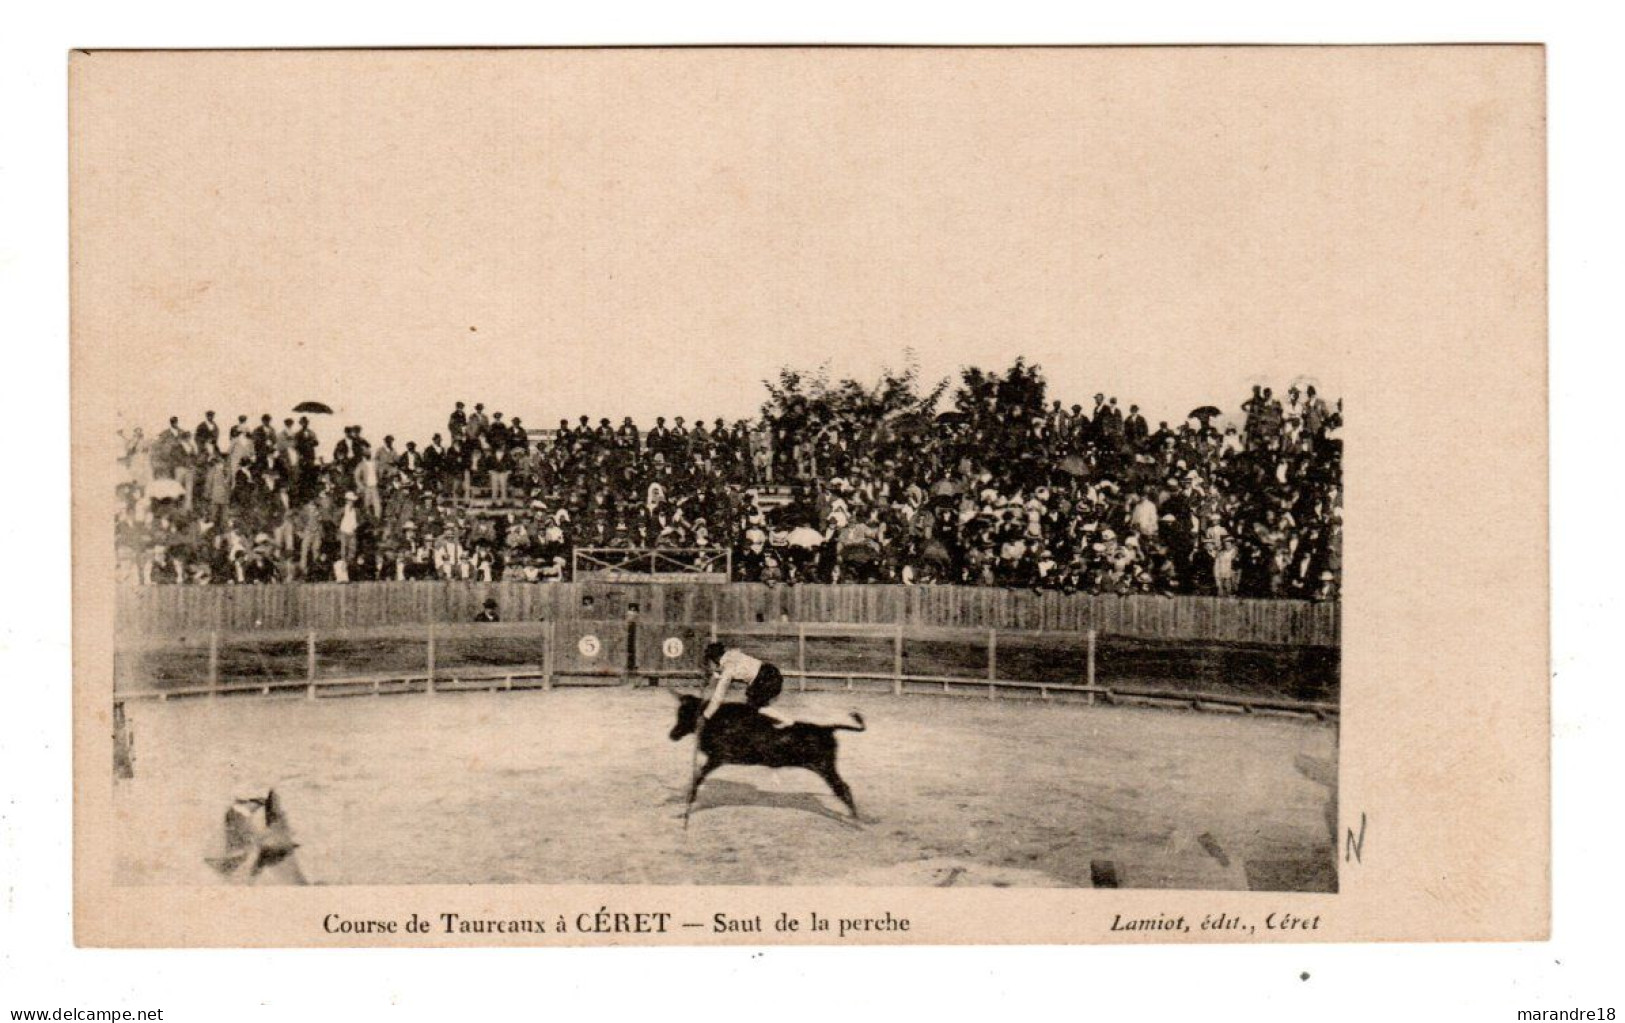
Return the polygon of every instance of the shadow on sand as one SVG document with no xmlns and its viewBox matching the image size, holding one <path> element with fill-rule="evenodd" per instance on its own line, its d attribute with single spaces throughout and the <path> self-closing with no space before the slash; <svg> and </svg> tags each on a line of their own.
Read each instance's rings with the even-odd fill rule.
<svg viewBox="0 0 1625 1023">
<path fill-rule="evenodd" d="M 706 811 L 731 806 L 748 806 L 794 810 L 819 816 L 853 828 L 859 827 L 860 823 L 843 812 L 837 812 L 825 804 L 823 795 L 812 792 L 785 792 L 762 789 L 748 783 L 719 779 L 713 777 L 703 783 L 692 810 L 694 817 Z M 682 806 L 686 800 L 686 790 L 678 790 L 666 800 L 666 804 Z"/>
</svg>

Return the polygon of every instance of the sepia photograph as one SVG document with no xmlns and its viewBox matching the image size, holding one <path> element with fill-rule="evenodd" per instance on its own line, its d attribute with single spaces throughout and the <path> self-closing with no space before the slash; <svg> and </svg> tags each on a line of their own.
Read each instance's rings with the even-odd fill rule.
<svg viewBox="0 0 1625 1023">
<path fill-rule="evenodd" d="M 1053 916 L 1011 919 L 1010 940 L 1324 940 L 1336 933 L 1399 936 L 1411 925 L 1329 923 L 1350 878 L 1398 842 L 1394 766 L 1426 722 L 1393 725 L 1430 673 L 1419 596 L 1434 569 L 1404 579 L 1402 556 L 1453 558 L 1450 539 L 1417 553 L 1394 519 L 1419 501 L 1417 455 L 1396 442 L 1544 359 L 1540 281 L 1539 48 L 865 48 L 76 52 L 72 57 L 76 574 L 79 638 L 78 854 L 108 898 L 193 906 L 240 888 L 355 889 L 354 900 L 285 926 L 308 941 L 370 941 L 367 891 L 472 885 L 490 912 L 434 918 L 438 935 L 555 931 L 550 913 L 520 911 L 533 890 L 633 891 L 686 899 L 720 888 L 901 901 L 842 917 L 828 939 L 909 941 L 908 892 L 980 892 L 983 920 L 1010 888 Z M 1453 340 L 1464 272 L 1436 261 L 1437 246 L 1503 209 L 1503 273 L 1490 316 L 1516 340 L 1448 404 L 1428 405 L 1428 379 L 1481 342 Z M 615 933 L 759 941 L 772 914 L 674 909 L 610 914 Z M 229 942 L 233 921 L 183 917 L 177 932 L 96 917 L 107 941 Z M 1450 740 L 1479 743 L 1523 720 L 1478 706 Z M 1118 902 L 1115 892 L 1246 893 L 1243 903 Z M 1415 798 L 1489 802 L 1470 776 Z M 1522 828 L 1544 782 L 1498 796 Z M 1543 448 L 1507 448 L 1506 472 L 1543 473 Z M 1345 504 L 1368 570 L 1344 573 Z M 1495 860 L 1510 892 L 1543 869 Z M 1468 635 L 1445 634 L 1435 653 L 1475 657 Z M 1502 409 L 1540 427 L 1542 398 Z M 1536 895 L 1505 926 L 1544 918 Z"/>
<path fill-rule="evenodd" d="M 201 843 L 225 807 L 225 851 L 207 861 L 227 876 L 345 883 L 992 884 L 1334 890 L 1342 410 L 1306 381 L 1272 389 L 1148 422 L 1139 405 L 1100 393 L 1085 405 L 1052 397 L 1043 366 L 1017 355 L 1009 366 L 922 383 L 916 365 L 873 381 L 780 369 L 749 419 L 571 417 L 540 431 L 481 401 L 457 401 L 421 446 L 304 401 L 274 416 L 203 412 L 194 424 L 126 434 L 118 516 L 120 647 L 112 720 L 123 881 L 185 883 L 205 862 L 175 840 Z M 425 850 L 405 838 L 424 829 L 451 837 Z"/>
</svg>

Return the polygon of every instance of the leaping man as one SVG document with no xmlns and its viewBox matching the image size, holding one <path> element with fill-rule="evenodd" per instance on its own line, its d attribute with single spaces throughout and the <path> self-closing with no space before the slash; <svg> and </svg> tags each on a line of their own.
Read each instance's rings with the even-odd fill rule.
<svg viewBox="0 0 1625 1023">
<path fill-rule="evenodd" d="M 738 649 L 730 648 L 719 642 L 710 642 L 704 650 L 702 659 L 715 687 L 703 713 L 708 720 L 723 703 L 731 683 L 742 681 L 745 685 L 745 705 L 773 721 L 775 727 L 783 729 L 795 723 L 794 718 L 769 705 L 783 692 L 783 676 L 776 666 L 753 657 Z"/>
</svg>

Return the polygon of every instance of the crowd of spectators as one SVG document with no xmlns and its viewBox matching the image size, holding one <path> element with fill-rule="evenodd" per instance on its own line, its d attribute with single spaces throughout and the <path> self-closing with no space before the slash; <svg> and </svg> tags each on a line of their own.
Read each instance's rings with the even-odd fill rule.
<svg viewBox="0 0 1625 1023">
<path fill-rule="evenodd" d="M 771 528 L 747 523 L 740 564 L 742 578 L 880 580 L 913 583 L 944 582 L 1104 593 L 1206 594 L 1336 600 L 1341 559 L 1341 403 L 1329 407 L 1312 386 L 1289 390 L 1285 403 L 1261 386 L 1242 404 L 1239 426 L 1214 427 L 1218 409 L 1152 429 L 1137 407 L 1097 394 L 1090 409 L 1058 402 L 1023 416 L 990 394 L 988 403 L 939 417 L 924 428 L 872 430 L 860 423 L 810 424 L 781 449 L 797 469 L 821 480 L 790 517 L 818 525 L 823 541 L 778 542 Z"/>
<path fill-rule="evenodd" d="M 458 402 L 443 431 L 421 446 L 386 436 L 375 445 L 360 426 L 346 426 L 328 451 L 308 415 L 276 423 L 268 413 L 252 424 L 245 415 L 223 433 L 212 411 L 190 430 L 176 417 L 154 438 L 137 428 L 125 440 L 116 532 L 123 576 L 144 583 L 175 583 L 445 579 L 554 581 L 567 577 L 574 547 L 707 548 L 729 538 L 750 480 L 750 428 L 746 423 L 659 421 L 645 434 L 630 422 L 565 422 L 535 439 L 520 419 Z"/>
<path fill-rule="evenodd" d="M 951 583 L 1110 593 L 1180 593 L 1337 599 L 1341 552 L 1341 401 L 1329 406 L 1313 386 L 1289 388 L 1284 401 L 1258 386 L 1232 417 L 1213 407 L 1152 429 L 1138 408 L 1098 394 L 1089 408 L 1038 403 L 1003 385 L 961 393 L 956 412 L 861 416 L 794 402 L 754 421 L 660 419 L 648 428 L 585 417 L 534 434 L 518 419 L 460 402 L 426 444 L 372 439 L 352 424 L 326 448 L 310 418 L 240 417 L 224 430 L 210 411 L 192 428 L 175 418 L 151 439 L 137 429 L 124 439 L 117 534 L 122 575 L 143 583 L 246 583 L 301 580 L 449 579 L 555 581 L 568 578 L 577 548 L 729 550 L 734 578 L 747 581 Z"/>
</svg>

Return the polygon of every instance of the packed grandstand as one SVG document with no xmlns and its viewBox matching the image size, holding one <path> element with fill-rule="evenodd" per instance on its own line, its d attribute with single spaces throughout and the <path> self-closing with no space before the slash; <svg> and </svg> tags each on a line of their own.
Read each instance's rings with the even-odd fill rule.
<svg viewBox="0 0 1625 1023">
<path fill-rule="evenodd" d="M 312 402 L 289 415 L 238 416 L 227 426 L 211 410 L 192 426 L 175 417 L 155 436 L 134 428 L 123 440 L 116 533 L 121 579 L 142 584 L 249 584 L 273 582 L 459 579 L 549 582 L 569 579 L 581 550 L 723 551 L 737 581 L 955 583 L 1098 593 L 1204 594 L 1335 600 L 1341 583 L 1341 410 L 1300 379 L 1280 395 L 1261 385 L 1231 410 L 1208 405 L 1152 427 L 1137 407 L 1098 393 L 1087 406 L 1050 400 L 1040 368 L 1018 361 L 1003 373 L 966 370 L 950 395 L 946 381 L 922 391 L 913 372 L 886 375 L 877 387 L 784 371 L 753 421 L 562 419 L 554 429 L 535 430 L 479 403 L 456 402 L 441 433 L 407 442 L 332 423 L 324 407 Z"/>
</svg>

